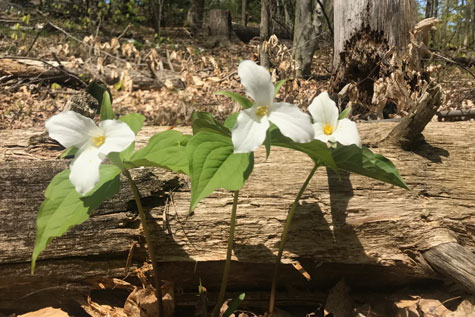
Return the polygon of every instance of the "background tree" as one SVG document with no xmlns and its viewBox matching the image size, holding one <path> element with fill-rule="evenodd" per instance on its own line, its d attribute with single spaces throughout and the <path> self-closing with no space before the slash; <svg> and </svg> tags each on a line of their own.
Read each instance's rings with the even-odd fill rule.
<svg viewBox="0 0 475 317">
<path fill-rule="evenodd" d="M 299 77 L 309 77 L 310 75 L 312 59 L 318 43 L 318 36 L 321 32 L 323 15 L 322 13 L 322 9 L 316 0 L 297 0 L 295 10 L 295 21 L 293 37 L 293 54 L 294 58 L 297 63 L 296 76 Z"/>
</svg>

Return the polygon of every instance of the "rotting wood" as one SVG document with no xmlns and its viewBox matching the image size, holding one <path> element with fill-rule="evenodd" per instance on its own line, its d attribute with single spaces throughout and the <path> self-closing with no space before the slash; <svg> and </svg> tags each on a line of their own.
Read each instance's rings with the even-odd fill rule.
<svg viewBox="0 0 475 317">
<path fill-rule="evenodd" d="M 462 286 L 467 290 L 473 294 L 475 294 L 475 254 L 469 251 L 457 243 L 446 243 L 435 246 L 423 253 L 424 258 L 433 266 L 435 270 L 450 278 Z"/>
<path fill-rule="evenodd" d="M 443 94 L 441 86 L 431 84 L 429 88 L 424 92 L 412 111 L 408 116 L 404 117 L 400 123 L 390 132 L 383 142 L 393 143 L 403 149 L 408 150 L 415 148 L 418 144 L 424 140 L 422 133 L 425 127 L 431 120 L 437 112 L 442 103 Z"/>
<path fill-rule="evenodd" d="M 358 124 L 364 144 L 392 160 L 412 191 L 407 191 L 356 175 L 337 177 L 322 170 L 318 171 L 305 194 L 297 211 L 284 255 L 286 263 L 298 260 L 313 279 L 309 282 L 291 267 L 282 275 L 282 283 L 306 287 L 328 285 L 343 277 L 352 285 L 383 287 L 416 283 L 430 279 L 440 279 L 423 257 L 423 252 L 444 243 L 457 242 L 470 251 L 475 251 L 475 184 L 469 164 L 475 160 L 475 124 L 470 122 L 430 122 L 424 131 L 426 142 L 410 153 L 393 146 L 376 146 L 396 124 L 388 122 Z M 132 256 L 132 266 L 140 265 L 145 258 L 138 220 L 132 206 L 132 197 L 127 187 L 100 208 L 89 220 L 53 241 L 39 258 L 36 276 L 28 275 L 35 232 L 35 216 L 49 180 L 69 163 L 55 160 L 60 151 L 30 146 L 29 139 L 43 131 L 39 129 L 34 131 L 0 130 L 0 266 L 0 307 L 31 292 L 60 285 L 81 286 L 86 280 L 104 276 L 123 277 L 130 245 L 138 243 Z M 200 203 L 193 216 L 188 217 L 190 190 L 188 179 L 159 169 L 137 169 L 135 175 L 145 204 L 151 211 L 150 223 L 157 228 L 154 237 L 161 268 L 166 276 L 182 287 L 196 288 L 200 276 L 209 290 L 219 285 L 219 275 L 226 251 L 226 242 L 232 195 L 226 191 L 218 191 Z M 270 282 L 270 273 L 287 210 L 311 166 L 306 156 L 276 147 L 267 161 L 263 149 L 257 151 L 254 171 L 240 195 L 235 245 L 230 287 L 262 287 Z M 151 135 L 166 128 L 144 127 L 136 143 L 141 147 Z M 170 230 L 162 229 L 165 214 Z M 198 261 L 198 273 L 194 273 L 195 261 Z"/>
</svg>

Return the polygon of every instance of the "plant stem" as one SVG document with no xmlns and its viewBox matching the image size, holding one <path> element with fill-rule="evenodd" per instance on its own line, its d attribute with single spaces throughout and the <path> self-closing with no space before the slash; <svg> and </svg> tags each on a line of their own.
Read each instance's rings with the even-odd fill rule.
<svg viewBox="0 0 475 317">
<path fill-rule="evenodd" d="M 224 300 L 227 285 L 229 274 L 233 246 L 236 218 L 237 205 L 238 201 L 239 191 L 235 191 L 234 196 L 231 216 L 229 233 L 227 249 L 227 253 L 220 290 L 216 304 L 213 310 L 212 315 L 214 317 L 218 316 L 221 306 Z"/>
<path fill-rule="evenodd" d="M 122 172 L 126 177 L 134 195 L 136 203 L 142 224 L 146 240 L 148 253 L 152 263 L 154 277 L 155 289 L 155 293 L 157 298 L 157 302 L 158 306 L 159 316 L 163 316 L 163 307 L 160 281 L 158 268 L 155 255 L 155 251 L 154 247 L 152 243 L 151 235 L 151 231 L 147 223 L 146 216 L 145 212 L 142 205 L 141 200 L 140 194 L 136 185 L 127 169 L 122 169 Z"/>
<path fill-rule="evenodd" d="M 275 264 L 273 274 L 269 307 L 269 316 L 272 316 L 274 310 L 276 289 L 279 267 L 287 237 L 296 208 L 300 199 L 302 195 L 316 171 L 319 165 L 316 163 L 304 182 L 297 195 L 291 207 L 287 216 L 286 221 L 282 235 L 281 240 L 277 258 Z"/>
</svg>

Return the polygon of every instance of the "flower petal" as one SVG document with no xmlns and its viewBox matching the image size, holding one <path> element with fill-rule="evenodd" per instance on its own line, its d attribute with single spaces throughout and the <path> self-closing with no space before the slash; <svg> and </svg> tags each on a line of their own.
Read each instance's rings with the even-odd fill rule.
<svg viewBox="0 0 475 317">
<path fill-rule="evenodd" d="M 262 144 L 266 137 L 266 133 L 269 126 L 269 122 L 266 116 L 259 118 L 255 115 L 256 105 L 251 108 L 241 111 L 238 116 L 237 121 L 232 131 L 232 140 L 234 147 L 234 153 L 248 153 L 254 150 Z"/>
<path fill-rule="evenodd" d="M 273 103 L 269 113 L 269 120 L 277 125 L 282 134 L 290 138 L 295 142 L 304 143 L 311 142 L 314 138 L 315 133 L 309 116 L 300 110 L 298 107 L 288 103 Z"/>
<path fill-rule="evenodd" d="M 326 135 L 324 132 L 324 130 L 325 124 L 321 122 L 317 122 L 313 124 L 313 125 L 315 133 L 315 139 L 319 140 L 325 143 L 326 143 L 331 140 L 330 139 L 331 135 Z"/>
<path fill-rule="evenodd" d="M 359 147 L 363 146 L 362 145 L 360 136 L 357 129 L 356 123 L 350 120 L 345 118 L 338 121 L 337 129 L 332 135 L 336 141 L 344 145 L 348 145 L 355 144 Z"/>
<path fill-rule="evenodd" d="M 247 93 L 250 97 L 254 99 L 255 103 L 259 106 L 263 106 L 271 104 L 274 98 L 274 88 L 270 74 L 268 70 L 263 67 L 258 65 L 254 61 L 246 60 L 241 62 L 238 68 L 238 73 L 242 84 L 245 88 Z"/>
<path fill-rule="evenodd" d="M 71 170 L 69 178 L 71 182 L 74 186 L 77 192 L 83 195 L 93 189 L 98 182 L 100 178 L 99 171 L 99 167 L 102 161 L 101 157 L 100 159 L 98 148 L 89 145 L 85 145 L 79 150 L 70 166 L 70 170 Z"/>
<path fill-rule="evenodd" d="M 99 147 L 100 153 L 106 155 L 112 152 L 121 152 L 127 148 L 135 139 L 135 134 L 126 123 L 118 120 L 105 120 L 99 123 L 99 127 L 104 131 L 105 137 L 105 141 L 103 145 Z"/>
<path fill-rule="evenodd" d="M 73 111 L 65 111 L 50 118 L 46 121 L 45 125 L 50 137 L 58 141 L 62 145 L 67 148 L 71 146 L 75 146 L 79 148 L 83 145 L 88 142 L 91 134 L 95 134 L 97 132 L 98 128 L 92 119 L 83 116 Z"/>
<path fill-rule="evenodd" d="M 334 128 L 336 128 L 337 123 L 338 119 L 338 109 L 335 103 L 329 96 L 327 92 L 322 92 L 315 98 L 313 100 L 308 109 L 312 116 L 315 122 L 321 122 L 325 124 L 328 124 Z"/>
</svg>

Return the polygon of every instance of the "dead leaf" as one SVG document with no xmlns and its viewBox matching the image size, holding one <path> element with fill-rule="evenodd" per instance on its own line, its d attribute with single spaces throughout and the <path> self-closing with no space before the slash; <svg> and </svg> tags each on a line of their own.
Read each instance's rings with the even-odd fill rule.
<svg viewBox="0 0 475 317">
<path fill-rule="evenodd" d="M 147 287 L 143 289 L 135 289 L 128 297 L 124 306 L 124 311 L 127 316 L 132 317 L 155 317 L 159 316 L 157 301 L 154 289 L 151 287 Z M 164 317 L 172 316 L 175 308 L 174 295 L 174 287 L 172 282 L 167 281 L 161 286 L 162 294 L 162 298 Z"/>
<path fill-rule="evenodd" d="M 27 313 L 22 315 L 17 316 L 19 317 L 67 317 L 70 315 L 60 309 L 49 307 L 48 307 L 36 311 Z"/>
</svg>

